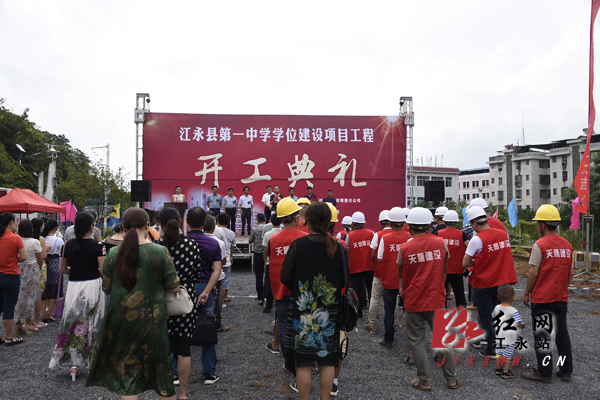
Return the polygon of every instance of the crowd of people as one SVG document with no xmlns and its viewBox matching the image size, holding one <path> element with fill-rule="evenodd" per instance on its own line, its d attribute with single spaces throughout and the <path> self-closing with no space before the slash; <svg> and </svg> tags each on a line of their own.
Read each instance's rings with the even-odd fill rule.
<svg viewBox="0 0 600 400">
<path fill-rule="evenodd" d="M 517 340 L 516 330 L 526 326 L 513 304 L 516 277 L 508 235 L 503 223 L 490 217 L 486 202 L 475 198 L 468 208 L 466 229 L 460 226 L 457 212 L 441 206 L 433 212 L 422 207 L 385 209 L 379 214 L 380 231 L 366 228 L 365 215 L 359 211 L 342 219 L 343 230 L 334 231 L 339 216 L 331 192 L 327 201 L 318 202 L 310 187 L 306 197 L 282 196 L 268 185 L 268 198 L 263 197 L 264 213 L 256 214 L 257 227 L 247 229 L 253 248 L 256 300 L 266 314 L 275 308 L 276 328 L 265 331 L 274 336 L 265 349 L 283 358 L 285 370 L 296 377 L 290 385 L 302 400 L 309 398 L 312 374 L 319 373 L 321 399 L 337 396 L 342 360 L 348 350 L 339 318 L 343 289 L 350 286 L 358 295 L 358 320 L 369 310 L 363 328 L 373 333 L 383 303 L 384 332 L 378 344 L 393 349 L 397 329 L 403 329 L 410 349 L 405 362 L 416 367 L 417 378 L 409 382 L 414 389 L 431 391 L 431 369 L 425 342 L 426 324 L 433 330 L 436 310 L 447 309 L 452 290 L 458 308 L 467 308 L 464 280 L 468 275 L 468 292 L 483 334 L 468 341 L 484 357 L 497 359 L 495 374 L 505 379 L 514 378 L 509 368 Z M 162 399 L 186 398 L 191 365 L 191 350 L 198 316 L 215 315 L 220 332 L 230 329 L 219 318 L 225 303 L 231 300 L 228 293 L 235 239 L 230 209 L 253 204 L 252 200 L 226 201 L 214 189 L 206 208 L 191 207 L 183 217 L 175 208 L 164 208 L 151 215 L 142 208 L 128 208 L 111 236 L 102 241 L 94 212 L 78 212 L 73 226 L 62 235 L 55 219 L 22 220 L 17 228 L 15 216 L 7 212 L 0 215 L 0 303 L 4 332 L 0 342 L 8 347 L 23 343 L 22 334 L 35 334 L 49 323 L 59 323 L 59 332 L 50 357 L 50 369 L 65 364 L 73 381 L 87 367 L 86 386 L 100 386 L 131 400 L 151 389 Z M 573 248 L 555 231 L 561 218 L 554 206 L 542 205 L 535 217 L 541 238 L 533 246 L 530 261 L 531 267 L 522 302 L 531 309 L 534 342 L 551 340 L 549 332 L 536 326 L 536 317 L 550 312 L 555 321 L 557 351 L 566 360 L 555 374 L 564 381 L 571 381 L 572 355 L 566 320 L 569 284 L 573 276 Z M 552 382 L 552 346 L 535 348 L 539 368 L 522 376 L 538 382 Z M 179 292 L 183 287 L 194 304 L 188 314 L 167 316 L 166 292 Z M 213 344 L 202 344 L 202 373 L 208 385 L 217 383 L 217 347 Z M 440 363 L 449 390 L 462 387 L 453 362 Z M 436 348 L 436 360 L 454 359 L 452 347 Z M 498 328 L 507 324 L 512 328 L 502 334 Z M 188 228 L 186 235 L 181 228 L 185 218 Z"/>
</svg>

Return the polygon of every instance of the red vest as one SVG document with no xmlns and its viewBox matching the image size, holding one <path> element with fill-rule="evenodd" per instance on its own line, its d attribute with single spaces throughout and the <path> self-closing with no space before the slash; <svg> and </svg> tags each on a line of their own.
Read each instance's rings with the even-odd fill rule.
<svg viewBox="0 0 600 400">
<path fill-rule="evenodd" d="M 349 232 L 348 237 L 349 243 L 348 254 L 350 274 L 354 274 L 374 270 L 374 266 L 371 257 L 372 250 L 370 247 L 371 240 L 373 239 L 373 231 L 365 228 L 360 228 Z"/>
<path fill-rule="evenodd" d="M 408 225 L 405 223 L 402 228 L 403 230 L 404 231 L 410 233 Z"/>
<path fill-rule="evenodd" d="M 346 250 L 346 244 L 344 240 L 339 239 L 336 237 L 330 234 L 330 236 L 336 240 L 337 241 L 341 243 L 344 250 Z"/>
<path fill-rule="evenodd" d="M 463 234 L 462 230 L 449 227 L 446 227 L 445 229 L 438 231 L 438 237 L 443 238 L 446 245 L 447 245 L 450 257 L 448 261 L 448 267 L 447 274 L 463 274 L 463 268 L 462 263 L 466 249 L 466 248 L 462 239 Z"/>
<path fill-rule="evenodd" d="M 339 232 L 339 233 L 341 240 L 342 240 L 346 241 L 345 240 L 347 233 L 345 229 L 344 229 Z"/>
<path fill-rule="evenodd" d="M 400 245 L 403 263 L 402 274 L 403 285 L 402 294 L 405 312 L 420 312 L 433 311 L 444 307 L 446 294 L 445 283 L 445 255 L 444 242 L 435 236 L 420 235 Z"/>
<path fill-rule="evenodd" d="M 270 281 L 274 300 L 282 300 L 284 296 L 288 296 L 292 293 L 281 283 L 281 271 L 284 260 L 290 245 L 296 239 L 300 237 L 306 236 L 306 234 L 297 229 L 288 228 L 281 231 L 272 236 L 269 240 L 269 261 Z"/>
<path fill-rule="evenodd" d="M 474 265 L 469 281 L 472 287 L 478 289 L 489 288 L 505 284 L 516 284 L 517 280 L 512 255 L 511 249 L 506 230 L 492 229 L 485 229 L 476 235 L 482 240 L 483 246 L 482 251 L 474 256 Z"/>
<path fill-rule="evenodd" d="M 568 290 L 570 273 L 572 266 L 572 245 L 558 234 L 550 234 L 536 241 L 540 249 L 542 257 L 538 279 L 531 293 L 531 301 L 534 303 L 549 303 L 557 301 L 568 302 Z"/>
<path fill-rule="evenodd" d="M 298 230 L 307 234 L 309 234 L 310 233 L 307 225 L 305 226 L 302 224 L 306 223 L 302 221 L 298 223 L 297 228 Z"/>
<path fill-rule="evenodd" d="M 390 231 L 391 233 L 385 235 L 382 263 L 376 262 L 376 269 L 378 264 L 381 271 L 382 285 L 384 289 L 399 289 L 399 285 L 398 266 L 397 262 L 399 249 L 401 244 L 406 242 L 412 238 L 410 234 L 401 230 L 399 231 Z"/>
<path fill-rule="evenodd" d="M 379 250 L 379 244 L 381 240 L 382 237 L 392 232 L 394 232 L 390 229 L 384 229 L 378 232 L 377 233 L 377 247 L 375 250 L 375 256 L 377 259 L 377 255 Z M 374 270 L 374 277 L 378 278 L 382 278 L 381 271 L 382 267 L 380 263 L 376 260 Z"/>
<path fill-rule="evenodd" d="M 488 225 L 490 228 L 502 230 L 506 232 L 507 231 L 505 226 L 500 220 L 493 218 L 489 217 L 491 218 L 487 218 L 487 221 Z"/>
</svg>

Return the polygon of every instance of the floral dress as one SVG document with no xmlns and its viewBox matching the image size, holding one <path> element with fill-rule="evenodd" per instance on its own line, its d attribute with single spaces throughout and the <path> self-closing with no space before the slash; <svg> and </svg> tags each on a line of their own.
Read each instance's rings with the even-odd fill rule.
<svg viewBox="0 0 600 400">
<path fill-rule="evenodd" d="M 286 359 L 287 366 L 293 361 L 299 367 L 310 366 L 315 360 L 322 366 L 337 366 L 339 358 L 338 350 L 339 338 L 339 327 L 337 320 L 341 295 L 341 289 L 344 285 L 342 248 L 338 246 L 333 259 L 328 259 L 324 235 L 312 234 L 295 240 L 290 246 L 282 267 L 281 278 L 283 284 L 291 290 L 286 337 Z"/>
<path fill-rule="evenodd" d="M 175 392 L 171 371 L 166 305 L 163 291 L 177 288 L 180 282 L 170 255 L 165 247 L 152 243 L 139 245 L 139 260 L 137 270 L 137 283 L 129 293 L 120 283 L 115 274 L 116 261 L 119 248 L 112 248 L 106 257 L 103 268 L 103 280 L 102 289 L 110 298 L 107 312 L 91 355 L 90 370 L 84 386 L 100 386 L 114 393 L 125 395 L 135 395 L 151 389 L 163 397 L 175 396 Z"/>
</svg>

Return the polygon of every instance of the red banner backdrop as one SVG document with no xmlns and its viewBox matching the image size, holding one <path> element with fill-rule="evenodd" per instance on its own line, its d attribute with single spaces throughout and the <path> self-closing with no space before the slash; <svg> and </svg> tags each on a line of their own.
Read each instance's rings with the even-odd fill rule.
<svg viewBox="0 0 600 400">
<path fill-rule="evenodd" d="M 248 186 L 254 199 L 255 213 L 264 211 L 261 201 L 267 185 L 279 186 L 281 195 L 288 196 L 290 186 L 295 188 L 298 198 L 306 195 L 308 186 L 313 186 L 314 193 L 321 199 L 327 196 L 327 190 L 332 189 L 341 218 L 356 211 L 365 213 L 368 226 L 376 228 L 378 215 L 381 210 L 397 206 L 405 207 L 406 171 L 406 129 L 402 117 L 354 116 L 220 115 L 148 113 L 145 120 L 143 135 L 143 179 L 152 181 L 152 201 L 145 206 L 156 210 L 170 200 L 176 185 L 180 185 L 190 207 L 199 205 L 206 209 L 206 199 L 213 185 L 219 186 L 219 194 L 226 197 L 228 188 L 233 188 L 235 197 L 243 196 L 243 187 Z"/>
</svg>

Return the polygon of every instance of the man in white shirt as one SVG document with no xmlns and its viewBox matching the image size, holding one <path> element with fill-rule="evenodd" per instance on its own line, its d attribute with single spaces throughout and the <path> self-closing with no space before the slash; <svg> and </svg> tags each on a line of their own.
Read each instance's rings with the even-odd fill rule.
<svg viewBox="0 0 600 400">
<path fill-rule="evenodd" d="M 223 263 L 223 271 L 225 274 L 222 284 L 223 302 L 229 302 L 228 294 L 229 286 L 229 281 L 231 273 L 232 260 L 233 250 L 236 243 L 235 234 L 234 232 L 227 228 L 229 221 L 229 215 L 222 213 L 218 215 L 218 224 L 221 231 L 221 235 L 220 239 L 225 243 L 225 256 L 227 257 L 227 261 Z"/>
<path fill-rule="evenodd" d="M 216 228 L 216 219 L 212 216 L 206 216 L 206 221 L 203 230 L 206 236 L 211 237 L 216 240 L 219 244 L 222 256 L 222 263 L 230 263 L 229 256 L 226 256 L 226 246 L 224 242 L 216 236 L 214 234 Z M 222 284 L 225 274 L 222 269 L 219 279 L 215 288 L 217 290 L 218 296 L 215 300 L 215 313 L 219 327 L 218 330 L 221 331 L 225 331 L 229 330 L 232 326 L 225 326 L 225 327 L 221 324 L 222 306 L 223 299 L 222 292 Z"/>
<path fill-rule="evenodd" d="M 247 225 L 247 231 L 249 235 L 251 231 L 251 222 L 253 211 L 253 197 L 249 193 L 250 190 L 248 186 L 245 186 L 243 190 L 244 191 L 244 195 L 240 197 L 239 202 L 239 206 L 241 210 L 242 226 L 241 231 L 241 235 L 244 236 L 245 234 L 245 228 Z"/>
<path fill-rule="evenodd" d="M 269 185 L 265 188 L 267 189 L 267 193 L 264 194 L 262 198 L 262 202 L 264 205 L 264 213 L 266 218 L 266 222 L 269 223 L 271 214 L 272 207 L 271 202 L 271 195 L 273 194 L 271 185 Z"/>
</svg>

